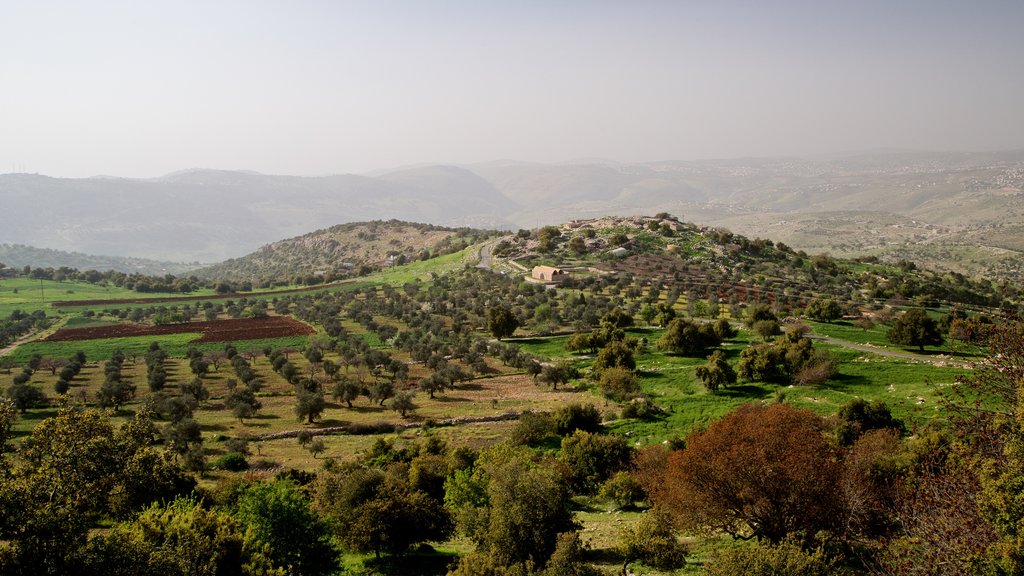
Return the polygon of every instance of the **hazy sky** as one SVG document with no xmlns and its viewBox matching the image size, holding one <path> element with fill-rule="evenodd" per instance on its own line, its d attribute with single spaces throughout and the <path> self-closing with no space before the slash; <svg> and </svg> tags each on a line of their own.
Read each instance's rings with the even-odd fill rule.
<svg viewBox="0 0 1024 576">
<path fill-rule="evenodd" d="M 554 162 L 594 156 L 629 161 L 825 153 L 877 148 L 992 149 L 1024 147 L 1024 2 L 1019 0 L 753 1 L 426 1 L 103 1 L 0 0 L 0 173 L 15 168 L 57 176 L 117 175 L 147 177 L 191 167 L 258 170 L 266 173 L 309 174 L 356 172 L 424 162 L 466 163 L 502 159 Z"/>
</svg>

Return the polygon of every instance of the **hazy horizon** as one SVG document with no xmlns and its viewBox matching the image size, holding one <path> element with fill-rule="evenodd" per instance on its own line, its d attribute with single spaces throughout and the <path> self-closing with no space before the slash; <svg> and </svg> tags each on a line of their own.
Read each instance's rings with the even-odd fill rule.
<svg viewBox="0 0 1024 576">
<path fill-rule="evenodd" d="M 1016 73 L 1024 44 L 1016 25 L 1024 19 L 1024 3 L 948 2 L 915 0 L 901 3 L 741 2 L 413 2 L 182 2 L 158 6 L 126 2 L 37 2 L 6 6 L 0 19 L 0 126 L 0 169 L 62 177 L 116 176 L 147 179 L 186 169 L 205 168 L 294 175 L 361 174 L 426 164 L 466 165 L 503 159 L 547 164 L 599 157 L 621 162 L 827 155 L 871 150 L 982 151 L 1024 149 L 1024 78 Z"/>
</svg>

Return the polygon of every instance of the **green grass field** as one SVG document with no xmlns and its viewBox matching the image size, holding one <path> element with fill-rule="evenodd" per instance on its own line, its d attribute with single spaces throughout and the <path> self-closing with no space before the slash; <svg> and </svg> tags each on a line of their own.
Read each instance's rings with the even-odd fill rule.
<svg viewBox="0 0 1024 576">
<path fill-rule="evenodd" d="M 35 280 L 27 278 L 0 279 L 0 315 L 5 317 L 15 310 L 30 312 L 37 310 L 45 310 L 49 316 L 57 312 L 50 306 L 50 302 L 58 301 L 124 298 L 155 297 L 164 296 L 160 294 L 144 295 L 131 290 L 108 285 L 99 285 L 76 281 L 58 282 L 47 280 Z M 175 296 L 169 293 L 165 296 Z"/>
</svg>

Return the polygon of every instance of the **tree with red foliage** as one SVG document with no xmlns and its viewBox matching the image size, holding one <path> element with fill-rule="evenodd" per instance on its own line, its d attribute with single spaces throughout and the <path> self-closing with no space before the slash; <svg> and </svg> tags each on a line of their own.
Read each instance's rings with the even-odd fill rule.
<svg viewBox="0 0 1024 576">
<path fill-rule="evenodd" d="M 656 502 L 663 505 L 674 514 L 684 530 L 708 533 L 724 532 L 740 539 L 760 538 L 777 544 L 789 535 L 800 533 L 809 538 L 819 531 L 837 529 L 844 515 L 839 481 L 841 468 L 834 449 L 825 437 L 825 420 L 811 412 L 779 404 L 767 406 L 750 404 L 742 406 L 703 431 L 692 433 L 686 440 L 686 448 L 669 455 L 663 485 L 653 496 Z"/>
</svg>

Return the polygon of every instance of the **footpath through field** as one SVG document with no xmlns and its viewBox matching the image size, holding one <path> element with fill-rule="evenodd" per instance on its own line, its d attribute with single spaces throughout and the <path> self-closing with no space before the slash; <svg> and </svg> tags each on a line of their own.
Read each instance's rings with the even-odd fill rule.
<svg viewBox="0 0 1024 576">
<path fill-rule="evenodd" d="M 5 347 L 0 349 L 0 357 L 4 356 L 11 352 L 19 346 L 26 343 L 39 339 L 48 337 L 62 328 L 67 321 L 66 316 L 49 327 L 41 331 L 30 333 L 23 336 L 14 341 Z"/>
<path fill-rule="evenodd" d="M 865 344 L 856 343 L 827 336 L 809 334 L 807 337 L 811 339 L 846 348 L 870 353 L 888 357 L 912 360 L 930 363 L 939 366 L 943 366 L 951 364 L 956 364 L 966 366 L 967 362 L 963 360 L 959 360 L 948 356 L 937 358 L 924 357 L 910 352 L 892 350 Z"/>
</svg>

